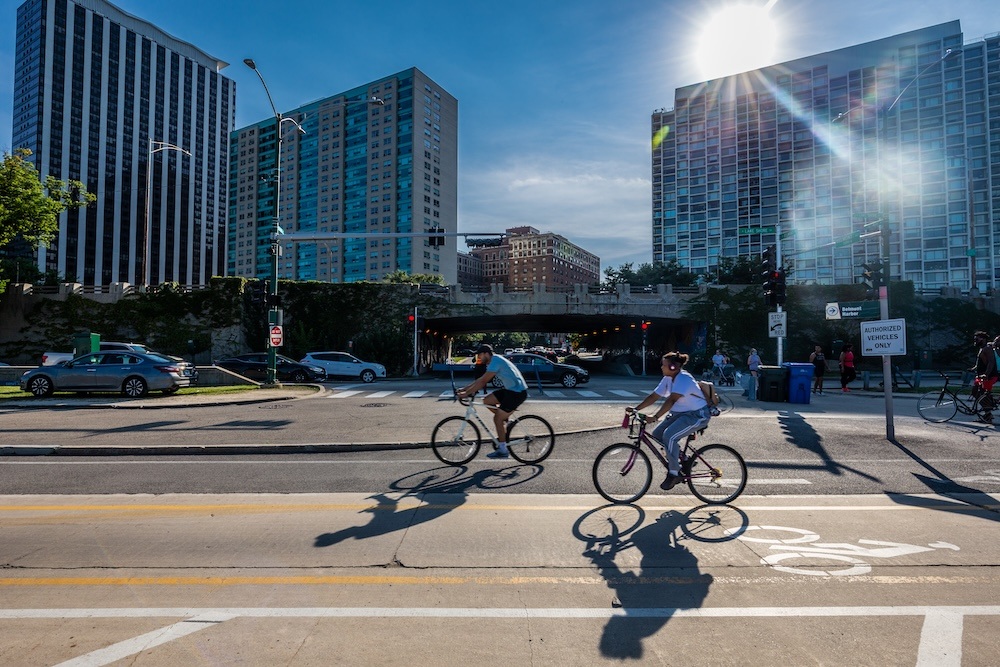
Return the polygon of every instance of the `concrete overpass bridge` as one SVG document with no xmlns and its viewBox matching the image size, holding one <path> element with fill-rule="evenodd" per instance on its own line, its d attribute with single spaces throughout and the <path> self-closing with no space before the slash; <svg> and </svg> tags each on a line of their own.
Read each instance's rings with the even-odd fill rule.
<svg viewBox="0 0 1000 667">
<path fill-rule="evenodd" d="M 452 306 L 450 316 L 422 317 L 424 331 L 449 338 L 460 333 L 520 331 L 580 334 L 587 337 L 587 347 L 638 349 L 634 335 L 641 336 L 641 322 L 649 322 L 648 335 L 651 349 L 692 349 L 704 324 L 684 316 L 686 302 L 705 292 L 708 286 L 682 288 L 666 285 L 643 287 L 620 285 L 611 290 L 582 284 L 558 289 L 537 284 L 530 290 L 506 291 L 501 284 L 482 291 L 468 291 L 456 286 L 422 286 L 421 293 L 438 295 Z"/>
</svg>

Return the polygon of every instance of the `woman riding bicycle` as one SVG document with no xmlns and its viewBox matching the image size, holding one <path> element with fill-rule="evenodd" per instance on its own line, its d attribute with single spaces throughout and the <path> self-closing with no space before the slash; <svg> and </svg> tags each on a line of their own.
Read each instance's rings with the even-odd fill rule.
<svg viewBox="0 0 1000 667">
<path fill-rule="evenodd" d="M 711 417 L 709 405 L 695 378 L 683 368 L 689 359 L 688 355 L 671 351 L 663 356 L 661 362 L 663 377 L 653 392 L 632 410 L 639 411 L 664 397 L 667 398 L 649 421 L 654 422 L 664 415 L 670 413 L 662 423 L 655 428 L 652 434 L 664 447 L 668 462 L 668 475 L 659 487 L 664 490 L 669 490 L 677 484 L 680 474 L 679 456 L 680 440 L 695 431 L 705 428 Z"/>
</svg>

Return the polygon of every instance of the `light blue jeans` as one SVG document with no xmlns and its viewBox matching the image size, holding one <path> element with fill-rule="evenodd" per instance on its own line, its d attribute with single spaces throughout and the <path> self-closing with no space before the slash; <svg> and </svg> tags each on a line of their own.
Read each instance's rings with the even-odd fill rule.
<svg viewBox="0 0 1000 667">
<path fill-rule="evenodd" d="M 707 426 L 710 420 L 709 406 L 707 406 L 699 410 L 677 413 L 671 413 L 654 429 L 652 436 L 664 445 L 665 454 L 668 460 L 668 469 L 670 474 L 678 475 L 680 470 L 679 459 L 680 440 L 691 433 Z"/>
</svg>

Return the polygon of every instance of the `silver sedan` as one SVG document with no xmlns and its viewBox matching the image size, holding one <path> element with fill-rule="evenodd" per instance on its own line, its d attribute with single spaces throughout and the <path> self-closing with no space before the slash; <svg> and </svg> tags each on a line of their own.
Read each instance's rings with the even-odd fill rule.
<svg viewBox="0 0 1000 667">
<path fill-rule="evenodd" d="M 152 391 L 161 391 L 168 395 L 197 381 L 197 372 L 191 364 L 155 354 L 147 354 L 132 352 L 109 351 L 82 355 L 70 361 L 52 366 L 44 366 L 25 372 L 20 379 L 20 388 L 38 397 L 46 397 L 57 391 L 90 392 L 116 392 L 128 397 L 141 397 Z"/>
</svg>

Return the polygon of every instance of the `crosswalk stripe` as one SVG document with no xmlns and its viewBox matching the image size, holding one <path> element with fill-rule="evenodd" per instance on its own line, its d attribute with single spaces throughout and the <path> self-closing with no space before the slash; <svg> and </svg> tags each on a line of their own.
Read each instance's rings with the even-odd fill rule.
<svg viewBox="0 0 1000 667">
<path fill-rule="evenodd" d="M 584 397 L 593 398 L 600 397 L 600 394 L 592 391 L 586 390 L 578 390 L 577 393 L 580 396 Z"/>
<path fill-rule="evenodd" d="M 341 391 L 336 393 L 331 396 L 331 398 L 344 398 L 353 396 L 363 393 L 359 390 L 353 390 L 351 391 Z"/>
<path fill-rule="evenodd" d="M 561 398 L 565 397 L 564 392 L 557 390 L 547 390 L 544 392 L 546 396 Z"/>
<path fill-rule="evenodd" d="M 383 398 L 391 395 L 395 393 L 395 391 L 389 390 L 382 391 L 378 391 L 371 394 L 366 397 L 368 398 Z"/>
<path fill-rule="evenodd" d="M 620 396 L 628 398 L 637 397 L 637 394 L 625 390 L 611 389 L 610 393 Z"/>
<path fill-rule="evenodd" d="M 412 391 L 402 396 L 405 398 L 417 398 L 422 396 L 428 393 L 427 391 Z"/>
</svg>

